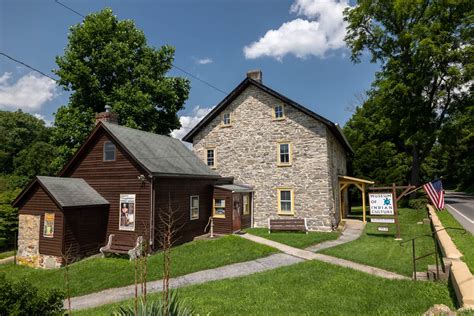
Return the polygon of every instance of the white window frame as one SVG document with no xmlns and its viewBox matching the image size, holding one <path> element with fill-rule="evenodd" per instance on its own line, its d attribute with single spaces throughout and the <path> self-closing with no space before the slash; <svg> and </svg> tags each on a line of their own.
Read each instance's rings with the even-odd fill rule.
<svg viewBox="0 0 474 316">
<path fill-rule="evenodd" d="M 222 126 L 225 127 L 230 127 L 232 124 L 232 117 L 231 113 L 223 113 L 222 120 Z M 228 116 L 228 122 L 226 122 L 226 116 Z"/>
<path fill-rule="evenodd" d="M 190 220 L 195 220 L 199 219 L 200 210 L 199 199 L 199 195 L 194 195 L 190 196 Z M 193 198 L 197 198 L 197 217 L 193 217 L 193 209 L 196 209 L 196 207 L 193 207 Z"/>
<path fill-rule="evenodd" d="M 280 141 L 278 142 L 277 143 L 277 166 L 283 167 L 292 165 L 292 143 L 288 141 Z M 288 145 L 288 162 L 282 162 L 281 159 L 281 146 L 283 145 Z"/>
<path fill-rule="evenodd" d="M 278 210 L 278 214 L 281 215 L 288 215 L 293 216 L 294 214 L 294 190 L 291 188 L 277 188 L 277 194 Z M 290 198 L 289 202 L 291 203 L 291 208 L 289 212 L 287 211 L 282 211 L 281 204 L 282 201 L 288 202 L 288 200 L 281 200 L 281 192 L 290 192 Z"/>
<path fill-rule="evenodd" d="M 103 161 L 106 162 L 111 162 L 116 160 L 116 155 L 117 149 L 115 144 L 111 141 L 105 141 L 103 145 Z M 114 150 L 113 151 L 113 159 L 106 159 L 106 152 L 110 152 L 110 150 L 108 151 L 106 151 L 106 146 L 109 144 L 113 145 Z"/>
<path fill-rule="evenodd" d="M 283 104 L 278 104 L 273 107 L 273 111 L 272 114 L 273 120 L 284 120 L 286 116 L 285 115 L 285 105 Z M 281 108 L 281 116 L 279 117 L 277 117 L 277 108 Z"/>
<path fill-rule="evenodd" d="M 207 166 L 211 168 L 212 169 L 216 169 L 217 164 L 216 153 L 216 148 L 212 148 L 214 147 L 210 148 L 206 148 L 205 155 L 206 153 L 206 162 Z M 208 152 L 211 151 L 213 152 L 213 165 L 209 165 L 209 161 Z"/>
</svg>

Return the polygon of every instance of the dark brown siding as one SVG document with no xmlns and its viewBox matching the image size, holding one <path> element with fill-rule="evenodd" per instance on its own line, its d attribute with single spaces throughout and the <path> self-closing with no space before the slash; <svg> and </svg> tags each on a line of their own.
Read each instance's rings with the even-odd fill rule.
<svg viewBox="0 0 474 316">
<path fill-rule="evenodd" d="M 76 258 L 98 253 L 100 247 L 105 244 L 106 238 L 106 231 L 108 216 L 108 207 L 92 207 L 88 208 L 69 209 L 65 211 L 65 223 L 64 248 L 69 256 Z"/>
<path fill-rule="evenodd" d="M 232 192 L 230 191 L 217 188 L 214 188 L 214 199 L 225 199 L 225 218 L 214 218 L 214 232 L 217 234 L 228 234 L 233 233 L 232 228 Z"/>
<path fill-rule="evenodd" d="M 162 177 L 155 180 L 155 208 L 156 212 L 155 223 L 158 231 L 155 234 L 155 248 L 159 248 L 159 230 L 163 228 L 160 224 L 160 212 L 166 211 L 169 207 L 169 201 L 172 209 L 176 212 L 175 218 L 180 219 L 176 226 L 182 227 L 178 232 L 179 238 L 175 243 L 181 243 L 189 241 L 195 237 L 204 234 L 204 229 L 211 215 L 213 186 L 215 180 L 205 179 L 169 178 Z M 199 195 L 199 219 L 193 220 L 190 219 L 190 196 Z"/>
<path fill-rule="evenodd" d="M 19 207 L 19 214 L 41 215 L 39 237 L 39 250 L 40 254 L 49 255 L 62 256 L 63 247 L 62 249 L 63 241 L 63 213 L 55 203 L 37 182 L 36 183 L 24 201 Z M 44 213 L 55 213 L 54 232 L 53 238 L 43 237 Z"/>
<path fill-rule="evenodd" d="M 134 238 L 139 235 L 145 235 L 145 227 L 149 227 L 150 201 L 150 186 L 148 176 L 143 184 L 137 177 L 142 174 L 147 176 L 146 172 L 116 143 L 114 142 L 117 148 L 115 161 L 103 161 L 103 146 L 104 142 L 113 140 L 104 130 L 100 130 L 80 157 L 64 172 L 62 176 L 71 177 L 82 178 L 105 198 L 109 201 L 110 205 L 107 227 L 107 235 L 112 234 L 127 236 Z M 136 194 L 135 232 L 119 231 L 119 214 L 120 194 Z"/>
</svg>

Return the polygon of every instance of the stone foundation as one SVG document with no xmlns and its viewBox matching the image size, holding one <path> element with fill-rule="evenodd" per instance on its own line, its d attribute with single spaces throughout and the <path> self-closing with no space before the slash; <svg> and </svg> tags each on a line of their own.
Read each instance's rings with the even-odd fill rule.
<svg viewBox="0 0 474 316">
<path fill-rule="evenodd" d="M 18 264 L 23 265 L 34 267 L 38 267 L 40 254 L 39 253 L 39 244 L 40 222 L 40 215 L 35 215 L 19 214 L 19 220 L 18 241 L 17 260 Z"/>
</svg>

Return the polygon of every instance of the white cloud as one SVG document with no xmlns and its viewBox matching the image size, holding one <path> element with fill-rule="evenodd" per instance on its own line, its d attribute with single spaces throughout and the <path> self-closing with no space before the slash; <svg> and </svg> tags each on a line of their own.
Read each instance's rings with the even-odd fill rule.
<svg viewBox="0 0 474 316">
<path fill-rule="evenodd" d="M 204 58 L 202 59 L 197 59 L 196 63 L 200 65 L 204 65 L 208 64 L 213 63 L 213 60 L 210 58 Z"/>
<path fill-rule="evenodd" d="M 244 47 L 244 54 L 247 59 L 253 59 L 265 56 L 273 57 L 280 61 L 285 55 L 292 54 L 299 58 L 304 58 L 311 56 L 324 57 L 328 51 L 340 49 L 345 46 L 344 39 L 346 30 L 346 23 L 343 19 L 343 10 L 349 6 L 347 0 L 330 0 L 326 1 L 314 0 L 295 0 L 290 9 L 290 12 L 306 18 L 297 18 L 288 22 L 283 23 L 278 29 L 272 29 L 266 32 L 266 34 L 258 40 Z"/>
<path fill-rule="evenodd" d="M 171 136 L 178 139 L 182 139 L 189 131 L 201 121 L 203 117 L 209 113 L 212 109 L 212 107 L 205 108 L 205 107 L 196 106 L 193 110 L 190 116 L 181 116 L 180 118 L 181 128 L 173 131 L 171 132 Z"/>
<path fill-rule="evenodd" d="M 56 95 L 56 84 L 54 80 L 44 77 L 38 76 L 31 72 L 23 76 L 14 83 L 9 83 L 12 74 L 5 72 L 0 78 L 0 109 L 9 109 L 14 110 L 21 109 L 27 112 L 31 112 L 40 109 L 43 104 L 53 99 Z"/>
<path fill-rule="evenodd" d="M 50 120 L 47 120 L 44 115 L 42 115 L 38 113 L 34 113 L 33 116 L 36 117 L 36 118 L 44 121 L 46 126 L 52 126 L 53 124 L 54 123 Z"/>
</svg>

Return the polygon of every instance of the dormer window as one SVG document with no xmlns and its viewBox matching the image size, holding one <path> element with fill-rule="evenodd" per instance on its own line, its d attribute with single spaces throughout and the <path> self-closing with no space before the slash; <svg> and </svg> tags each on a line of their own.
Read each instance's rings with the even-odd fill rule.
<svg viewBox="0 0 474 316">
<path fill-rule="evenodd" d="M 230 126 L 231 124 L 231 114 L 229 113 L 224 113 L 223 116 L 223 126 Z"/>
<path fill-rule="evenodd" d="M 106 141 L 103 146 L 103 160 L 106 161 L 115 161 L 116 153 L 116 148 L 114 144 L 110 141 Z"/>
<path fill-rule="evenodd" d="M 285 118 L 284 107 L 284 105 L 283 104 L 279 104 L 274 107 L 274 111 L 273 116 L 275 120 L 280 120 Z"/>
</svg>

